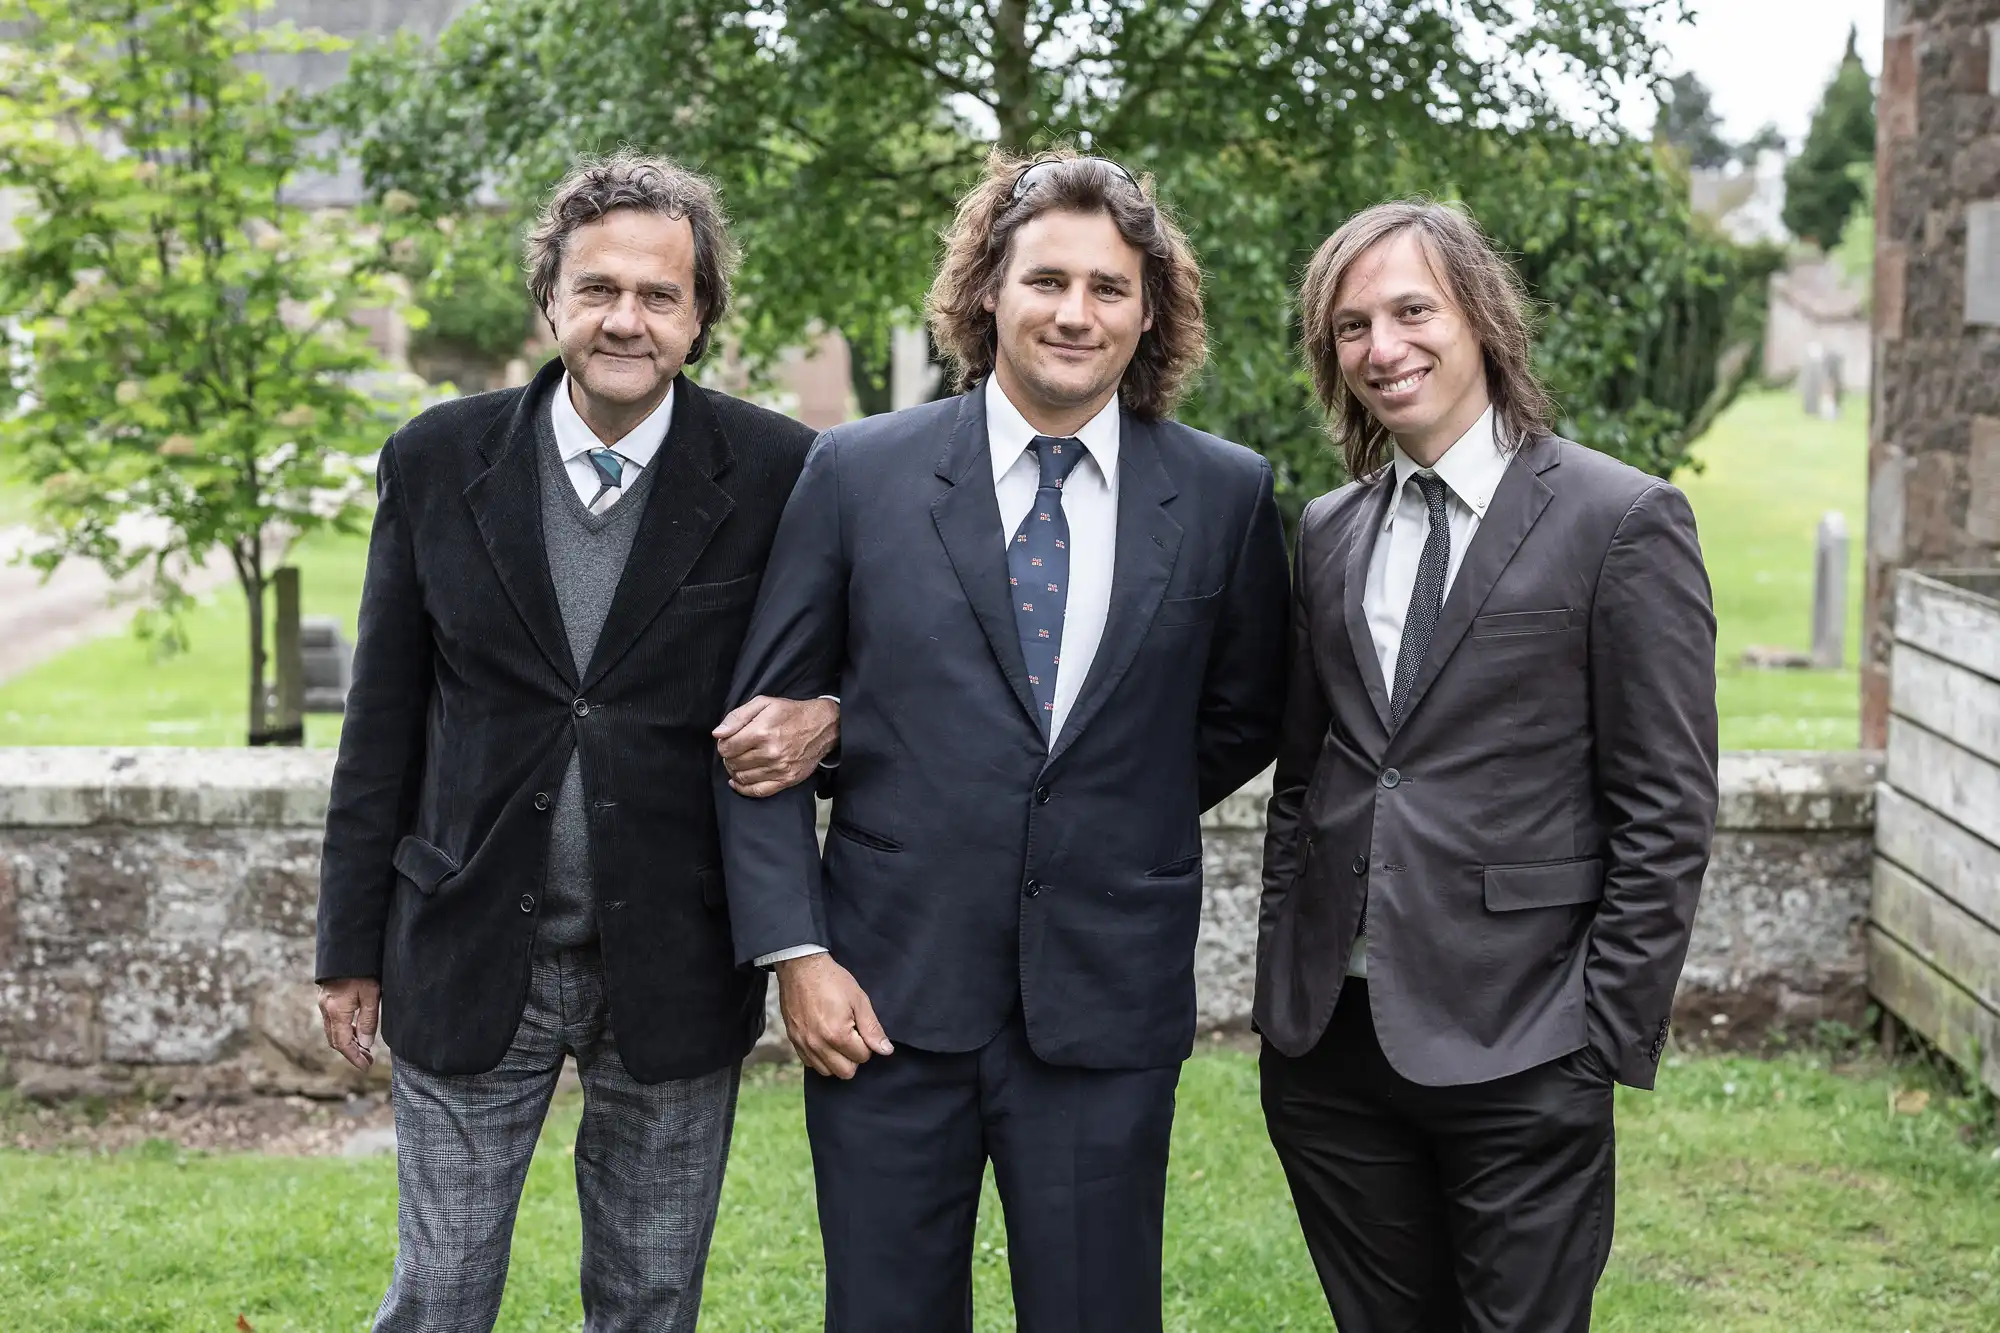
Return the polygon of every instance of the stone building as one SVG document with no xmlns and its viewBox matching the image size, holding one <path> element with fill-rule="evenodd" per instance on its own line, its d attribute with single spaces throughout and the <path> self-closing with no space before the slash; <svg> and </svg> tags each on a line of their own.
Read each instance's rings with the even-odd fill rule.
<svg viewBox="0 0 2000 1333">
<path fill-rule="evenodd" d="M 1862 744 L 1873 748 L 1885 742 L 1889 704 L 1888 662 L 1895 572 L 1904 567 L 2000 567 L 2000 0 L 1886 0 L 1885 49 L 1878 99 L 1876 292 L 1874 301 L 1875 357 L 1871 426 L 1867 600 L 1862 693 Z"/>
</svg>

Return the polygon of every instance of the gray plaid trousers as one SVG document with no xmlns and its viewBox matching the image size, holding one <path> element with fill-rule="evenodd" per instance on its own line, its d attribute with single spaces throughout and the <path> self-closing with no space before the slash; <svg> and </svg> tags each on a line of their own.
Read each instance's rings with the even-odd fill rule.
<svg viewBox="0 0 2000 1333">
<path fill-rule="evenodd" d="M 517 1205 L 566 1052 L 578 1062 L 585 1099 L 574 1159 L 582 1225 L 581 1291 L 586 1333 L 691 1333 L 697 1327 L 702 1281 L 731 1135 L 741 1068 L 733 1066 L 696 1078 L 641 1085 L 626 1072 L 613 1043 L 598 952 L 594 946 L 537 956 L 520 1025 L 500 1066 L 479 1075 L 439 1075 L 398 1062 L 391 1076 L 398 1153 L 399 1245 L 392 1281 L 373 1326 L 377 1333 L 488 1333 L 502 1303 Z"/>
</svg>

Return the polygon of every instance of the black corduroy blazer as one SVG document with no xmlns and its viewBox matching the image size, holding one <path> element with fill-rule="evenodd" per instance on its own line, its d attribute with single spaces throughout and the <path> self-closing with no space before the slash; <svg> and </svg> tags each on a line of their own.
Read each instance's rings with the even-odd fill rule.
<svg viewBox="0 0 2000 1333">
<path fill-rule="evenodd" d="M 710 780 L 712 739 L 779 518 L 814 435 L 804 424 L 678 379 L 672 420 L 632 550 L 590 663 L 573 663 L 545 555 L 535 421 L 563 380 L 561 361 L 550 361 L 529 385 L 438 404 L 399 430 L 382 450 L 353 674 L 327 818 L 318 913 L 316 977 L 380 977 L 385 1037 L 397 1058 L 440 1073 L 482 1073 L 502 1060 L 525 1006 L 556 791 L 573 750 L 579 754 L 590 833 L 592 882 L 619 1055 L 639 1082 L 700 1075 L 743 1058 L 762 1030 L 764 976 L 733 961 Z"/>
</svg>

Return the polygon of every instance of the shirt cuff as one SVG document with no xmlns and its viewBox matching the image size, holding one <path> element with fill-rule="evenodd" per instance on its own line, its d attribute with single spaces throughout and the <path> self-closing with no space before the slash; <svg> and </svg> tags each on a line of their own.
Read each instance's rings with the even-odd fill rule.
<svg viewBox="0 0 2000 1333">
<path fill-rule="evenodd" d="M 829 952 L 825 947 L 815 944 L 803 944 L 761 955 L 753 960 L 753 966 L 760 968 L 769 968 L 780 962 Z"/>
</svg>

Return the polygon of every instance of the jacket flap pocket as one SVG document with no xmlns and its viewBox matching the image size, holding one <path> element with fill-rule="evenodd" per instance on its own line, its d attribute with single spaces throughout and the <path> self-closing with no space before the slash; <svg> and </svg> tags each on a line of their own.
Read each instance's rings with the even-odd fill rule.
<svg viewBox="0 0 2000 1333">
<path fill-rule="evenodd" d="M 1484 902 L 1488 910 L 1501 911 L 1583 904 L 1599 901 L 1603 895 L 1604 863 L 1600 857 L 1550 863 L 1489 866 L 1484 868 Z"/>
<path fill-rule="evenodd" d="M 1469 637 L 1484 637 L 1551 632 L 1571 628 L 1573 611 L 1566 608 L 1545 610 L 1495 613 L 1475 617 L 1469 631 Z"/>
<path fill-rule="evenodd" d="M 698 868 L 695 872 L 703 904 L 707 907 L 717 909 L 725 907 L 726 897 L 722 872 L 719 866 L 707 865 Z"/>
<path fill-rule="evenodd" d="M 761 577 L 758 572 L 721 582 L 681 584 L 668 604 L 669 610 L 680 611 L 715 610 L 747 605 L 756 597 Z"/>
<path fill-rule="evenodd" d="M 1183 877 L 1202 869 L 1202 855 L 1197 852 L 1156 867 L 1147 872 L 1146 878 L 1153 879 Z"/>
<path fill-rule="evenodd" d="M 427 841 L 410 834 L 399 841 L 392 859 L 394 869 L 409 880 L 422 893 L 431 894 L 443 880 L 458 872 L 460 867 L 450 856 Z"/>
</svg>

